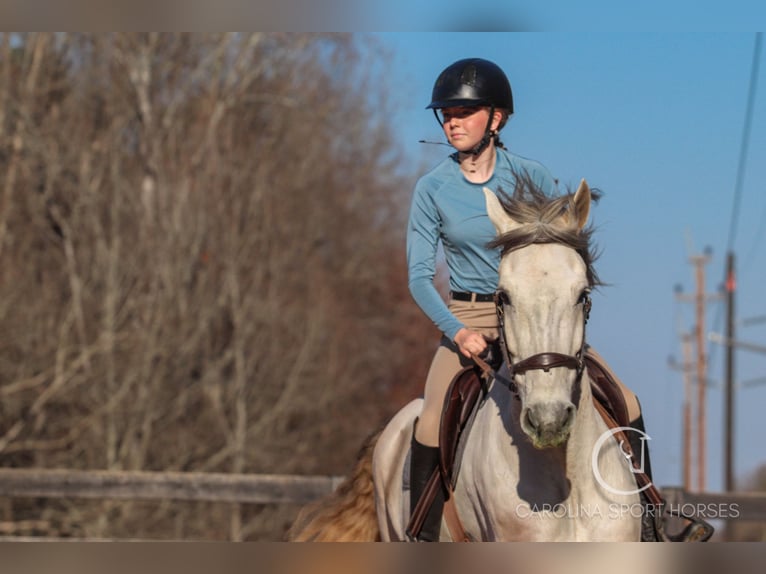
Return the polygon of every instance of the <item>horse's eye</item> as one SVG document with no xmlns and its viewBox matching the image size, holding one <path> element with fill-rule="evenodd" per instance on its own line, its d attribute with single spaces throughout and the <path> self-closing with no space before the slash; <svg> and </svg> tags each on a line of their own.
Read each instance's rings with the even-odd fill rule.
<svg viewBox="0 0 766 574">
<path fill-rule="evenodd" d="M 582 304 L 583 308 L 584 319 L 587 324 L 587 320 L 588 321 L 592 303 L 589 289 L 585 289 L 581 294 L 578 300 L 578 304 Z"/>
<path fill-rule="evenodd" d="M 496 305 L 503 306 L 510 306 L 511 304 L 510 298 L 506 291 L 502 290 L 496 290 L 495 297 Z"/>
</svg>

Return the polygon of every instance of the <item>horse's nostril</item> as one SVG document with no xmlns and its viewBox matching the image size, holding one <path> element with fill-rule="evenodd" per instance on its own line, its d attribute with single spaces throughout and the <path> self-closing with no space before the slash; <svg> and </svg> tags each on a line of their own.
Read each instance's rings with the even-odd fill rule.
<svg viewBox="0 0 766 574">
<path fill-rule="evenodd" d="M 566 408 L 566 415 L 565 426 L 567 427 L 574 423 L 574 419 L 576 415 L 576 409 L 574 405 L 568 405 Z"/>
<path fill-rule="evenodd" d="M 528 425 L 531 429 L 537 429 L 538 427 L 538 423 L 532 413 L 532 412 L 531 408 L 526 410 L 525 418 Z"/>
</svg>

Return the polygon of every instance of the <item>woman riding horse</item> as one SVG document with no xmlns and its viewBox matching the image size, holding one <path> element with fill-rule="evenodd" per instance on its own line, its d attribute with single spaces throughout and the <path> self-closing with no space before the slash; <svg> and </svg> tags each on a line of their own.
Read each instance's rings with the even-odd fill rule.
<svg viewBox="0 0 766 574">
<path fill-rule="evenodd" d="M 433 110 L 449 143 L 456 151 L 420 179 L 415 186 L 407 231 L 407 254 L 410 291 L 417 304 L 442 332 L 443 336 L 425 381 L 424 400 L 412 438 L 410 471 L 411 511 L 415 507 L 438 461 L 438 436 L 441 413 L 447 387 L 458 372 L 471 362 L 471 357 L 484 354 L 489 343 L 498 339 L 498 324 L 493 297 L 498 284 L 499 251 L 487 246 L 495 234 L 487 213 L 482 188 L 494 191 L 515 189 L 517 174 L 525 173 L 537 187 L 547 194 L 555 192 L 556 183 L 547 169 L 540 164 L 509 152 L 500 141 L 499 133 L 514 110 L 511 86 L 504 72 L 495 64 L 484 59 L 470 58 L 455 62 L 442 71 L 435 83 L 429 108 Z M 413 539 L 425 541 L 438 540 L 445 492 L 437 493 L 419 533 L 409 533 Z M 434 285 L 439 243 L 443 246 L 449 276 L 450 298 L 446 304 Z M 639 402 L 633 393 L 617 380 L 626 402 L 632 426 L 643 433 L 644 429 Z M 589 349 L 590 355 L 609 370 L 594 350 Z"/>
</svg>

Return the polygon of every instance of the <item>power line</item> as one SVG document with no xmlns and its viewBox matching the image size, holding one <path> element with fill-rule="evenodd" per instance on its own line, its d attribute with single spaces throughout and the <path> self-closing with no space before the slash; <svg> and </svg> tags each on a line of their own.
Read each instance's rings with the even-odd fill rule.
<svg viewBox="0 0 766 574">
<path fill-rule="evenodd" d="M 734 247 L 739 220 L 739 216 L 744 178 L 747 162 L 755 98 L 760 65 L 762 33 L 757 31 L 755 37 L 747 102 L 735 185 L 726 256 L 727 260 L 725 281 L 727 300 L 727 321 L 726 336 L 728 343 L 726 349 L 724 423 L 724 475 L 725 489 L 730 492 L 735 489 L 734 473 L 734 348 L 732 343 L 735 339 L 734 307 L 736 284 Z"/>
<path fill-rule="evenodd" d="M 749 145 L 755 96 L 757 88 L 757 81 L 760 64 L 760 58 L 762 38 L 762 32 L 756 32 L 755 43 L 752 62 L 747 104 L 746 109 L 736 179 L 727 248 L 727 253 L 733 249 L 737 230 L 740 205 Z"/>
<path fill-rule="evenodd" d="M 741 200 L 747 162 L 757 84 L 760 67 L 762 32 L 756 32 L 752 59 L 747 101 L 736 176 L 726 254 L 732 253 L 738 229 Z M 714 321 L 714 328 L 717 332 L 721 327 L 723 306 L 719 306 L 716 310 Z M 710 345 L 709 349 L 711 363 L 715 361 L 717 348 Z M 752 257 L 748 257 L 745 262 L 749 261 Z M 724 282 L 729 279 L 725 275 Z"/>
<path fill-rule="evenodd" d="M 755 261 L 759 246 L 762 242 L 766 229 L 766 207 L 765 205 L 762 213 L 747 256 L 741 259 L 743 263 L 740 273 L 741 276 L 747 275 L 750 271 Z M 756 44 L 754 49 L 753 64 L 753 71 L 751 74 L 751 84 L 754 83 L 753 77 L 757 74 L 757 65 L 756 58 L 760 58 L 761 51 L 759 46 L 761 39 L 762 33 L 758 33 L 756 37 Z M 754 100 L 754 93 L 750 99 Z M 751 87 L 753 91 L 756 89 Z"/>
</svg>

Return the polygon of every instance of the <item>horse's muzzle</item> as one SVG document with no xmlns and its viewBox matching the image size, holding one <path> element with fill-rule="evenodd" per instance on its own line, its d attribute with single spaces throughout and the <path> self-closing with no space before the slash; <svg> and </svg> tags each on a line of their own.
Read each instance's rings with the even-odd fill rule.
<svg viewBox="0 0 766 574">
<path fill-rule="evenodd" d="M 522 429 L 530 438 L 536 448 L 549 448 L 559 446 L 567 441 L 575 419 L 576 411 L 575 405 L 570 402 L 559 402 L 557 403 L 543 403 L 531 405 L 523 410 L 521 418 Z"/>
</svg>

